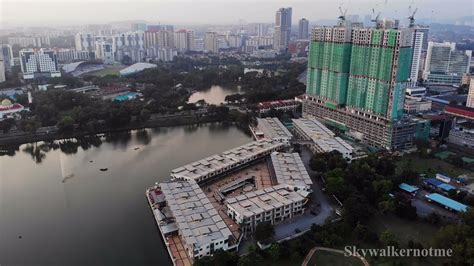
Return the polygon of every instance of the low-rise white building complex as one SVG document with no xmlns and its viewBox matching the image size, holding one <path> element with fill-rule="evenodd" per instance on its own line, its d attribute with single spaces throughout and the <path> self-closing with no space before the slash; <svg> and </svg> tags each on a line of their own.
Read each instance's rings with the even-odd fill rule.
<svg viewBox="0 0 474 266">
<path fill-rule="evenodd" d="M 352 160 L 353 151 L 353 147 L 343 140 L 335 135 L 332 131 L 325 126 L 319 121 L 315 119 L 305 119 L 293 119 L 293 129 L 295 133 L 299 138 L 312 142 L 310 146 L 313 152 L 319 152 L 323 153 L 330 152 L 336 150 L 341 153 L 344 158 L 348 160 Z"/>
<path fill-rule="evenodd" d="M 172 170 L 171 174 L 172 178 L 183 178 L 188 180 L 192 179 L 199 183 L 208 181 L 217 178 L 221 175 L 240 168 L 265 157 L 276 151 L 283 149 L 285 146 L 284 144 L 275 140 L 263 139 L 264 140 L 255 141 L 238 147 L 224 152 L 220 154 L 211 156 L 196 162 Z"/>
<path fill-rule="evenodd" d="M 193 180 L 174 180 L 172 181 L 160 183 L 160 185 L 153 190 L 162 192 L 163 197 L 159 198 L 148 198 L 152 201 L 158 200 L 159 207 L 154 210 L 155 215 L 164 239 L 171 233 L 177 232 L 186 253 L 189 257 L 193 259 L 212 254 L 216 250 L 220 249 L 227 250 L 237 247 L 237 241 L 219 214 L 197 183 Z"/>
<path fill-rule="evenodd" d="M 291 190 L 299 192 L 303 196 L 307 197 L 312 191 L 311 186 L 313 183 L 298 153 L 287 153 L 275 152 L 271 154 L 271 160 L 273 173 L 276 178 L 278 184 L 284 185 Z"/>
<path fill-rule="evenodd" d="M 258 123 L 256 127 L 251 127 L 251 130 L 255 139 L 258 140 L 263 139 L 263 138 L 276 140 L 284 143 L 289 144 L 293 137 L 290 131 L 280 122 L 278 118 L 257 118 Z"/>
<path fill-rule="evenodd" d="M 237 196 L 226 200 L 227 213 L 230 218 L 240 225 L 243 232 L 253 232 L 259 223 L 268 222 L 274 224 L 293 217 L 293 216 L 304 213 L 304 203 L 306 199 L 296 192 L 288 191 L 285 185 L 278 185 Z"/>
<path fill-rule="evenodd" d="M 312 182 L 298 153 L 286 153 L 280 152 L 288 147 L 288 143 L 265 138 L 238 147 L 173 170 L 171 174 L 171 181 L 160 183 L 146 191 L 147 198 L 174 265 L 191 265 L 196 259 L 212 254 L 217 250 L 237 250 L 243 236 L 247 233 L 254 232 L 258 223 L 267 222 L 275 224 L 304 213 L 306 204 L 310 195 Z"/>
</svg>

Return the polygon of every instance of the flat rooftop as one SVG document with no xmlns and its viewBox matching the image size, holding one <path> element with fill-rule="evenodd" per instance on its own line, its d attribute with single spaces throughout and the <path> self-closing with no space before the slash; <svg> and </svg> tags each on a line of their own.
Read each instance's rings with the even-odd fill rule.
<svg viewBox="0 0 474 266">
<path fill-rule="evenodd" d="M 286 127 L 282 124 L 278 118 L 257 118 L 258 123 L 257 128 L 254 130 L 263 133 L 265 138 L 269 139 L 280 138 L 286 138 L 291 139 L 293 136 Z"/>
<path fill-rule="evenodd" d="M 319 121 L 315 119 L 307 119 L 301 118 L 299 119 L 292 119 L 294 126 L 296 126 L 299 128 L 306 134 L 314 141 L 318 140 L 319 139 L 325 139 L 335 137 L 335 134 L 329 129 L 325 126 Z"/>
<path fill-rule="evenodd" d="M 230 231 L 216 210 L 202 190 L 194 180 L 175 180 L 167 182 L 160 183 L 161 189 L 165 196 L 167 205 L 170 209 L 184 241 L 190 246 L 196 245 L 201 246 L 206 245 L 216 239 L 222 238 L 227 239 L 232 235 Z"/>
<path fill-rule="evenodd" d="M 199 161 L 191 163 L 175 169 L 171 171 L 171 176 L 175 178 L 197 179 L 211 173 L 221 171 L 232 168 L 238 163 L 252 160 L 255 156 L 266 152 L 284 147 L 284 144 L 275 140 L 264 139 L 255 141 L 221 153 L 222 154 L 213 155 Z"/>
<path fill-rule="evenodd" d="M 326 139 L 319 139 L 314 142 L 325 152 L 330 152 L 334 150 L 338 150 L 339 151 L 343 154 L 350 153 L 352 153 L 353 147 L 339 137 L 334 137 L 336 138 Z"/>
<path fill-rule="evenodd" d="M 296 192 L 292 191 L 288 191 L 285 185 L 277 185 L 272 187 L 250 192 L 233 198 L 226 199 L 226 203 L 231 207 L 241 214 L 247 217 L 255 215 L 278 208 L 295 203 L 296 202 L 302 201 L 306 199 Z"/>
<path fill-rule="evenodd" d="M 277 180 L 278 184 L 282 184 L 299 187 L 304 187 L 312 185 L 312 181 L 298 153 L 285 153 L 275 152 L 271 154 L 271 158 L 274 170 Z"/>
<path fill-rule="evenodd" d="M 437 193 L 433 193 L 433 194 L 426 195 L 427 198 L 433 201 L 449 208 L 458 212 L 463 212 L 467 211 L 467 206 L 463 204 L 451 199 L 441 195 Z"/>
</svg>

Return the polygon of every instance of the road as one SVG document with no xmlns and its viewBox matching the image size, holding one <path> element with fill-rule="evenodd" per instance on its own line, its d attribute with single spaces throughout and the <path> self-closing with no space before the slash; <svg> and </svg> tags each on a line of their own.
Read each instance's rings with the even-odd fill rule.
<svg viewBox="0 0 474 266">
<path fill-rule="evenodd" d="M 300 155 L 305 166 L 313 181 L 313 192 L 311 196 L 311 202 L 315 203 L 319 203 L 317 216 L 308 212 L 302 215 L 283 222 L 275 226 L 275 240 L 277 241 L 291 236 L 296 234 L 296 229 L 302 232 L 310 229 L 313 223 L 314 224 L 322 225 L 333 213 L 333 206 L 327 195 L 322 192 L 318 181 L 314 177 L 316 173 L 310 169 L 309 164 L 312 154 L 310 150 L 305 147 L 301 147 L 301 151 Z M 311 206 L 307 208 L 313 208 L 316 206 Z"/>
</svg>

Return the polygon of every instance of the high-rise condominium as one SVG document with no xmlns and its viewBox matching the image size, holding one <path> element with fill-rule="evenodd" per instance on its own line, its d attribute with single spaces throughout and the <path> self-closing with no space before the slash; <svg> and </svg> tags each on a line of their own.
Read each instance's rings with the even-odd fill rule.
<svg viewBox="0 0 474 266">
<path fill-rule="evenodd" d="M 213 53 L 217 53 L 219 48 L 218 45 L 218 36 L 216 32 L 206 32 L 204 39 L 204 50 L 206 50 Z"/>
<path fill-rule="evenodd" d="M 292 14 L 292 8 L 290 7 L 288 8 L 280 8 L 276 13 L 275 23 L 274 42 L 274 49 L 283 50 L 287 48 L 291 36 Z"/>
<path fill-rule="evenodd" d="M 343 22 L 334 27 L 315 27 L 312 32 L 308 65 L 307 89 L 303 107 L 303 115 L 307 117 L 315 117 L 344 131 L 354 137 L 372 146 L 394 150 L 409 148 L 415 135 L 425 137 L 430 124 L 422 123 L 416 123 L 403 117 L 403 106 L 405 90 L 409 83 L 412 54 L 412 44 L 413 28 L 397 29 L 379 27 L 373 28 L 354 27 Z"/>
<path fill-rule="evenodd" d="M 298 39 L 308 39 L 309 35 L 309 22 L 307 19 L 303 18 L 299 20 L 299 24 Z"/>
<path fill-rule="evenodd" d="M 185 51 L 194 50 L 195 42 L 194 33 L 195 32 L 182 29 L 174 33 L 174 43 L 176 48 L 180 51 Z"/>
</svg>

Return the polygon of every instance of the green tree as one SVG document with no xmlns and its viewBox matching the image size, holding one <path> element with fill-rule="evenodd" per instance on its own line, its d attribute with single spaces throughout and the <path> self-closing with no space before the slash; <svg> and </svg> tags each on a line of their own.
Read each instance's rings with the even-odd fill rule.
<svg viewBox="0 0 474 266">
<path fill-rule="evenodd" d="M 256 227 L 255 236 L 256 240 L 261 242 L 265 241 L 270 240 L 272 239 L 275 233 L 274 226 L 269 222 L 262 222 L 264 223 L 259 223 Z"/>
<path fill-rule="evenodd" d="M 270 256 L 271 256 L 273 261 L 278 261 L 278 260 L 280 257 L 280 244 L 276 243 L 273 243 L 270 248 L 269 250 Z"/>
<path fill-rule="evenodd" d="M 394 233 L 389 230 L 386 230 L 382 232 L 380 236 L 380 239 L 385 246 L 394 246 L 396 249 L 398 246 L 398 240 Z"/>
</svg>

